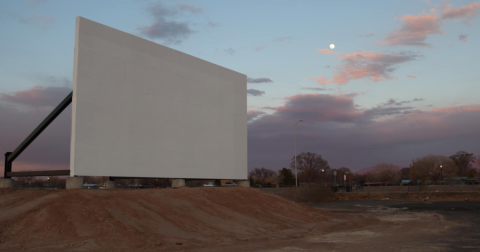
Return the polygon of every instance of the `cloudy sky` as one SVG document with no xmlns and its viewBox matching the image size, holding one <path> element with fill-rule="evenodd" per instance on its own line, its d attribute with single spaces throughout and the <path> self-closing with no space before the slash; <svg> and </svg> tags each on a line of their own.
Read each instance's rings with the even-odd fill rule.
<svg viewBox="0 0 480 252">
<path fill-rule="evenodd" d="M 294 152 L 293 126 L 300 119 L 305 120 L 297 126 L 297 152 L 309 151 L 321 154 L 333 168 L 345 166 L 357 171 L 384 161 L 405 167 L 415 158 L 430 154 L 449 155 L 461 150 L 480 155 L 480 73 L 478 61 L 480 57 L 480 1 L 463 0 L 441 1 L 416 0 L 382 1 L 206 1 L 168 1 L 124 0 L 108 1 L 13 0 L 0 2 L 0 152 L 12 151 L 72 89 L 75 17 L 80 16 L 141 37 L 248 75 L 249 168 L 264 167 L 277 170 L 289 165 Z M 67 110 L 14 162 L 14 170 L 33 169 L 68 169 L 69 159 L 71 111 Z M 328 48 L 332 42 L 336 47 L 332 50 Z"/>
</svg>

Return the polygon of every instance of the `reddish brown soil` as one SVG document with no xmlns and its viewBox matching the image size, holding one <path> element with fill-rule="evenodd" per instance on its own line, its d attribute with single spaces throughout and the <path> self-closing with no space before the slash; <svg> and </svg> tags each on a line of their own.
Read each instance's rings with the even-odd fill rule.
<svg viewBox="0 0 480 252">
<path fill-rule="evenodd" d="M 0 251 L 44 252 L 51 251 L 99 252 L 166 251 L 194 251 L 198 252 L 225 251 L 233 252 L 248 251 L 278 252 L 291 251 L 352 251 L 359 252 L 382 251 L 449 251 L 444 237 L 458 237 L 450 231 L 458 224 L 447 221 L 443 215 L 432 212 L 407 212 L 403 209 L 384 207 L 364 207 L 350 204 L 342 209 L 328 209 L 322 210 L 297 203 L 273 194 L 269 194 L 253 188 L 182 188 L 178 189 L 102 190 L 31 190 L 0 189 Z"/>
<path fill-rule="evenodd" d="M 187 250 L 234 244 L 238 242 L 250 242 L 270 240 L 293 239 L 333 219 L 333 214 L 296 203 L 275 195 L 264 193 L 251 188 L 182 188 L 180 189 L 152 189 L 130 190 L 28 190 L 0 189 L 0 251 L 132 251 Z"/>
</svg>

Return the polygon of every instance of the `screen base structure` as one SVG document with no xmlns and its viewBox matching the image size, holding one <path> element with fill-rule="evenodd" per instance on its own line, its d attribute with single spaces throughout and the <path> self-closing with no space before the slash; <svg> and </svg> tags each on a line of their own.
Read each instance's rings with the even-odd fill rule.
<svg viewBox="0 0 480 252">
<path fill-rule="evenodd" d="M 117 185 L 115 181 L 109 180 L 110 181 L 106 181 L 105 183 L 105 187 L 108 191 L 109 190 L 117 189 Z"/>
<path fill-rule="evenodd" d="M 83 189 L 84 182 L 84 178 L 82 177 L 69 177 L 67 178 L 66 179 L 66 189 Z"/>
<path fill-rule="evenodd" d="M 0 188 L 14 188 L 14 183 L 13 179 L 7 178 L 0 178 Z"/>
<path fill-rule="evenodd" d="M 185 179 L 173 179 L 172 182 L 172 188 L 177 188 L 184 187 L 186 186 L 185 181 Z"/>
<path fill-rule="evenodd" d="M 246 180 L 242 181 L 241 181 L 238 183 L 240 187 L 250 187 L 250 181 Z"/>
</svg>

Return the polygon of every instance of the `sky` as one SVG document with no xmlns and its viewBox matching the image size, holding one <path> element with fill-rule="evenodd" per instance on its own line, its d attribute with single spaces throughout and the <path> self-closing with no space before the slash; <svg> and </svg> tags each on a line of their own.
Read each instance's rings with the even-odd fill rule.
<svg viewBox="0 0 480 252">
<path fill-rule="evenodd" d="M 389 1 L 208 1 L 165 1 L 129 0 L 104 1 L 42 0 L 0 1 L 0 152 L 13 151 L 24 139 L 72 89 L 75 18 L 80 16 L 248 75 L 248 168 L 263 167 L 276 170 L 289 166 L 294 153 L 294 126 L 299 119 L 304 120 L 296 126 L 297 152 L 314 152 L 326 159 L 332 168 L 347 167 L 355 171 L 384 162 L 407 167 L 412 160 L 430 154 L 449 156 L 460 150 L 480 155 L 480 73 L 478 69 L 480 32 L 480 1 L 463 0 L 441 1 L 415 0 Z M 14 163 L 13 170 L 69 169 L 71 111 L 70 107 L 48 127 Z"/>
</svg>

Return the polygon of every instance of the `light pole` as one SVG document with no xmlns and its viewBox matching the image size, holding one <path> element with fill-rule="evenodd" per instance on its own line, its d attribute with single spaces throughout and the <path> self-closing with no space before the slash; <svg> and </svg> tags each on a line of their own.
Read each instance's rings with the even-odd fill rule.
<svg viewBox="0 0 480 252">
<path fill-rule="evenodd" d="M 303 121 L 304 120 L 300 120 L 295 124 L 294 129 L 294 138 L 295 154 L 295 175 L 296 187 L 298 187 L 297 169 L 296 152 L 296 127 L 298 124 L 298 123 Z"/>
<path fill-rule="evenodd" d="M 324 169 L 320 170 L 322 171 L 323 178 L 323 182 L 326 187 L 325 176 Z"/>
<path fill-rule="evenodd" d="M 337 186 L 336 181 L 336 176 L 337 172 L 338 171 L 334 170 L 334 186 L 336 187 Z"/>
<path fill-rule="evenodd" d="M 440 171 L 441 179 L 443 179 L 443 184 L 445 184 L 445 182 L 443 178 L 443 169 L 441 164 L 440 166 Z"/>
</svg>

